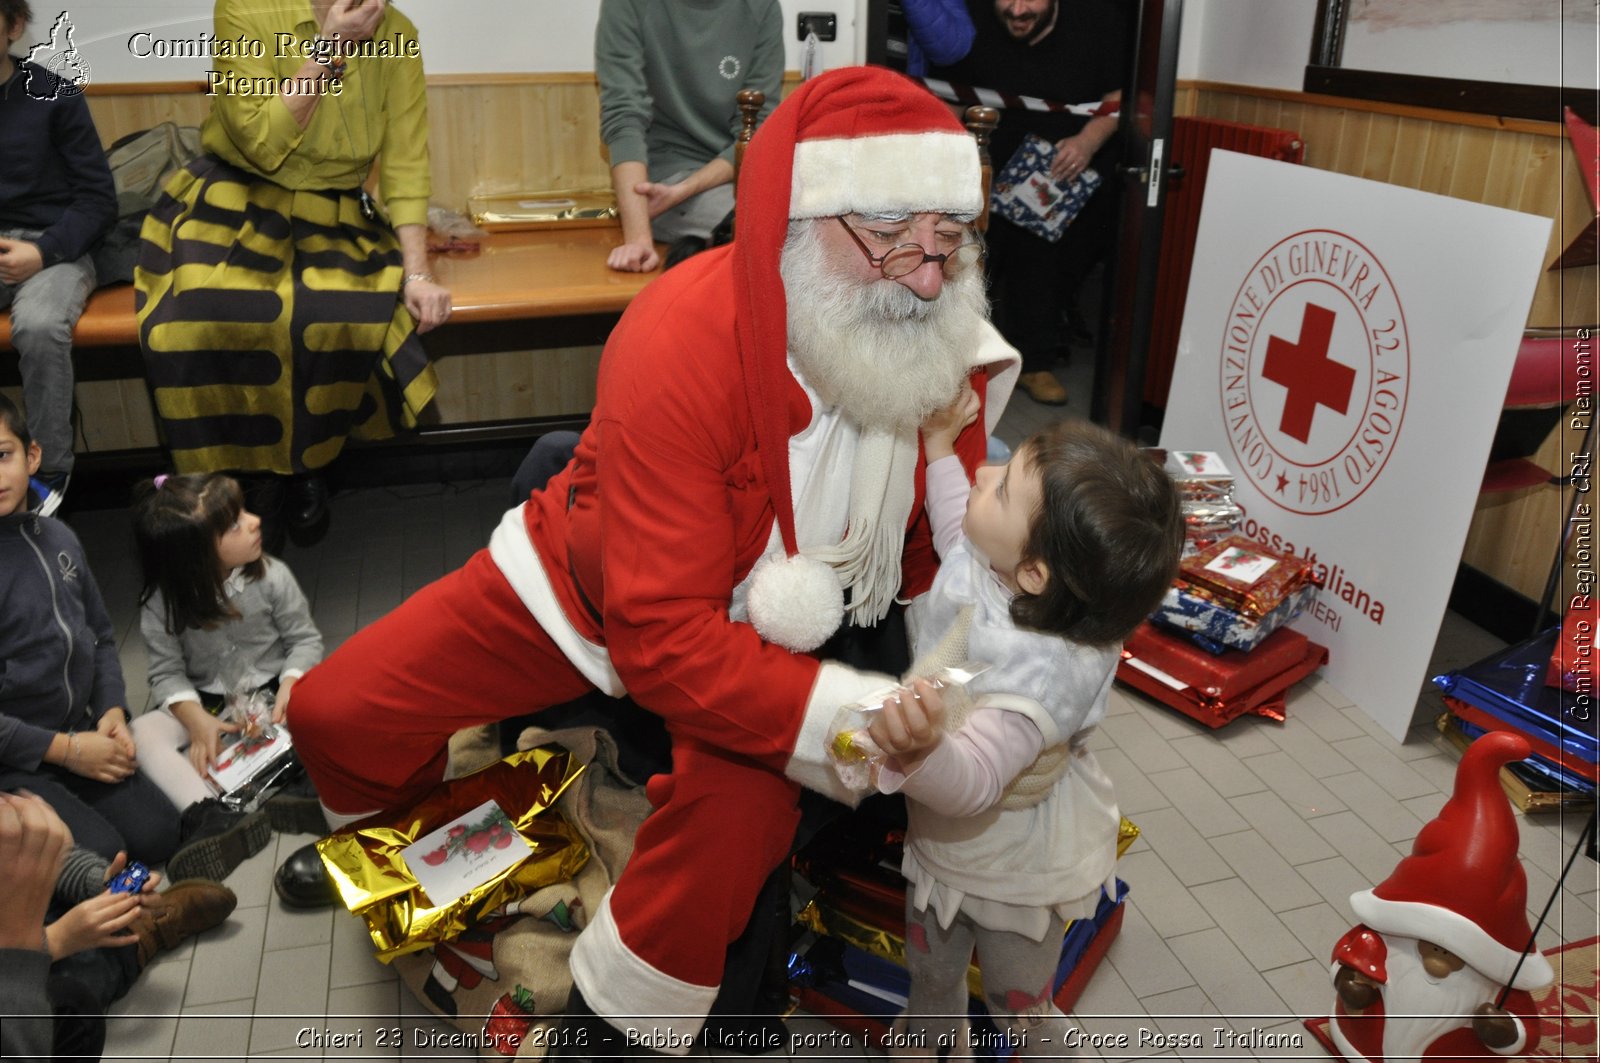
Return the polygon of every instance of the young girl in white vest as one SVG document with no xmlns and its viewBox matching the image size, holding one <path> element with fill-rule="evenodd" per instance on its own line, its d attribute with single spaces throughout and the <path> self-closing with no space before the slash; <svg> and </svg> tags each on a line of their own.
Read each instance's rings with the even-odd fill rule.
<svg viewBox="0 0 1600 1063">
<path fill-rule="evenodd" d="M 887 756 L 875 772 L 877 790 L 906 796 L 909 820 L 902 869 L 908 881 L 906 951 L 911 980 L 907 1023 L 932 1047 L 967 1010 L 966 970 L 976 949 L 988 1013 L 1022 1050 L 1060 1055 L 1071 1043 L 1067 1021 L 1051 1000 L 1066 922 L 1094 916 L 1103 888 L 1113 891 L 1119 814 L 1110 781 L 1086 746 L 1087 734 L 1103 717 L 1122 641 L 1155 606 L 1175 576 L 1184 534 L 1179 500 L 1169 477 L 1132 444 L 1086 422 L 1061 422 L 1027 439 L 1004 466 L 984 466 L 970 486 L 951 443 L 976 414 L 977 400 L 969 391 L 922 426 L 927 458 L 927 504 L 942 565 L 930 592 L 912 608 L 914 676 L 968 663 L 989 665 L 962 690 L 917 684 L 875 713 L 868 735 Z"/>
<path fill-rule="evenodd" d="M 272 695 L 271 722 L 281 725 L 294 682 L 322 658 L 323 644 L 305 597 L 286 564 L 262 552 L 261 519 L 244 508 L 240 484 L 224 474 L 163 475 L 135 490 L 134 525 L 143 578 L 140 625 L 148 652 L 148 682 L 155 707 L 133 721 L 142 767 L 183 814 L 185 844 L 168 865 L 168 878 L 202 877 L 220 880 L 269 841 L 274 819 L 264 809 L 244 815 L 224 808 L 205 779 L 227 741 L 242 725 L 221 718 L 232 685 Z M 280 829 L 324 830 L 314 797 L 285 802 L 307 807 L 306 824 L 279 823 Z"/>
</svg>

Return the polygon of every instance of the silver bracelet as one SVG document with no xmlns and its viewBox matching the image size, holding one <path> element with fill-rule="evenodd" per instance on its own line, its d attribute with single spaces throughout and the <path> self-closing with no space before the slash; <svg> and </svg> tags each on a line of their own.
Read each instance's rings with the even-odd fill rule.
<svg viewBox="0 0 1600 1063">
<path fill-rule="evenodd" d="M 406 274 L 403 281 L 402 287 L 415 281 L 422 281 L 432 283 L 435 281 L 434 275 L 428 272 Z"/>
<path fill-rule="evenodd" d="M 63 769 L 68 769 L 79 752 L 77 732 L 69 731 L 67 735 L 69 742 L 68 752 L 61 765 Z"/>
</svg>

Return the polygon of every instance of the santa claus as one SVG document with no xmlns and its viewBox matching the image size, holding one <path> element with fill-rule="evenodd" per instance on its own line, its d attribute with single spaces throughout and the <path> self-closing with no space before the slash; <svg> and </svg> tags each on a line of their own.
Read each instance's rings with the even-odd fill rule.
<svg viewBox="0 0 1600 1063">
<path fill-rule="evenodd" d="M 616 1030 L 649 1032 L 651 1045 L 687 1052 L 719 990 L 726 946 L 742 931 L 764 879 L 789 853 L 802 785 L 847 797 L 827 763 L 826 734 L 839 708 L 895 681 L 888 669 L 864 671 L 814 652 L 840 628 L 874 626 L 901 599 L 926 591 L 937 563 L 924 506 L 918 424 L 972 381 L 988 408 L 956 443 L 969 472 L 977 466 L 1016 372 L 1016 355 L 988 325 L 974 222 L 983 205 L 977 146 L 944 105 L 910 80 L 877 68 L 833 70 L 796 88 L 756 133 L 739 176 L 737 242 L 695 257 L 651 284 L 625 312 L 604 349 L 593 416 L 570 465 L 501 522 L 485 551 L 352 638 L 297 684 L 288 722 L 333 823 L 406 803 L 440 779 L 452 731 L 562 703 L 595 689 L 631 698 L 667 722 L 674 768 L 647 785 L 653 806 L 626 868 L 576 944 L 569 1016 L 583 1016 L 582 1038 L 557 1039 L 557 1052 L 609 1054 Z"/>
<path fill-rule="evenodd" d="M 1519 835 L 1511 809 L 1497 782 L 1501 765 L 1530 755 L 1529 743 L 1519 736 L 1498 731 L 1482 737 L 1469 748 L 1458 767 L 1454 791 L 1437 818 L 1419 832 L 1411 853 L 1380 886 L 1352 895 L 1351 906 L 1362 922 L 1339 941 L 1333 953 L 1332 974 L 1338 1000 L 1328 1034 L 1346 1059 L 1386 1063 L 1408 1060 L 1482 1059 L 1487 1051 L 1508 1056 L 1527 1052 L 1539 1042 L 1539 1026 L 1528 992 L 1554 980 L 1550 963 L 1533 947 L 1526 912 L 1526 879 L 1518 858 Z"/>
</svg>

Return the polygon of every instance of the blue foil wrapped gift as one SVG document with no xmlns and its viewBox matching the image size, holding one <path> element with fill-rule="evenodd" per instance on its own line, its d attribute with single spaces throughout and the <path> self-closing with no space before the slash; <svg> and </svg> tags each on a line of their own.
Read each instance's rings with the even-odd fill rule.
<svg viewBox="0 0 1600 1063">
<path fill-rule="evenodd" d="M 1600 764 L 1600 727 L 1594 697 L 1547 686 L 1544 681 L 1560 628 L 1554 628 L 1456 671 L 1434 677 L 1433 681 L 1455 704 L 1451 710 L 1479 726 L 1516 730 L 1529 739 L 1541 755 L 1557 767 L 1593 779 Z"/>
<path fill-rule="evenodd" d="M 1313 584 L 1307 584 L 1289 595 L 1259 620 L 1252 620 L 1216 602 L 1202 598 L 1178 587 L 1169 588 L 1163 600 L 1151 617 L 1152 622 L 1185 635 L 1208 652 L 1219 654 L 1229 648 L 1245 651 L 1253 649 L 1275 631 L 1295 618 L 1316 599 L 1319 588 Z"/>
</svg>

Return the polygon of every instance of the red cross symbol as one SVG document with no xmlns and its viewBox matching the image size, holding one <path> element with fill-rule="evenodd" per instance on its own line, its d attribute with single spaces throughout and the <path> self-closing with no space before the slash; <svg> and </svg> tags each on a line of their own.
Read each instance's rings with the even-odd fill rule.
<svg viewBox="0 0 1600 1063">
<path fill-rule="evenodd" d="M 1335 312 L 1308 302 L 1304 308 L 1299 342 L 1291 342 L 1272 335 L 1269 341 L 1262 369 L 1263 377 L 1288 389 L 1279 430 L 1304 444 L 1308 442 L 1317 405 L 1325 406 L 1341 414 L 1347 412 L 1356 377 L 1355 370 L 1328 357 Z"/>
</svg>

